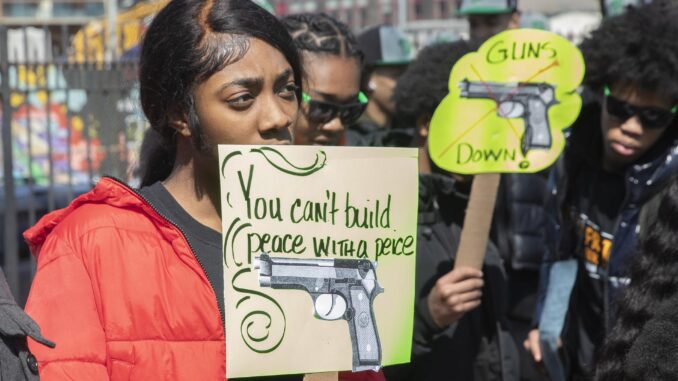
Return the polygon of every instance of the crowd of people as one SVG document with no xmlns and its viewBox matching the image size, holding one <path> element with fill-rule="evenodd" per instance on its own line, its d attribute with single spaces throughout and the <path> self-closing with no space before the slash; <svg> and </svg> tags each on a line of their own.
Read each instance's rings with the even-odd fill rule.
<svg viewBox="0 0 678 381">
<path fill-rule="evenodd" d="M 415 147 L 419 152 L 419 193 L 413 337 L 411 363 L 386 367 L 378 372 L 341 372 L 340 380 L 392 381 L 447 380 L 678 380 L 678 184 L 678 0 L 642 1 L 607 19 L 580 44 L 587 69 L 581 91 L 584 106 L 577 120 L 567 131 L 567 147 L 552 168 L 536 174 L 502 174 L 491 233 L 482 269 L 454 266 L 473 177 L 446 172 L 431 160 L 428 150 L 429 125 L 437 106 L 448 93 L 448 79 L 454 63 L 498 32 L 519 26 L 520 12 L 515 0 L 462 1 L 459 11 L 469 17 L 470 39 L 434 42 L 413 56 L 406 39 L 395 27 L 383 25 L 370 28 L 355 36 L 343 22 L 323 13 L 296 14 L 279 19 L 248 0 L 172 0 L 156 15 L 143 40 L 139 74 L 141 105 L 151 127 L 142 144 L 139 190 L 108 177 L 66 208 L 46 215 L 24 235 L 37 259 L 37 269 L 24 314 L 14 301 L 0 276 L 0 379 L 91 380 L 223 380 L 226 375 L 223 278 L 217 151 L 218 144 L 281 144 Z M 256 378 L 264 380 L 302 380 L 303 374 Z"/>
</svg>

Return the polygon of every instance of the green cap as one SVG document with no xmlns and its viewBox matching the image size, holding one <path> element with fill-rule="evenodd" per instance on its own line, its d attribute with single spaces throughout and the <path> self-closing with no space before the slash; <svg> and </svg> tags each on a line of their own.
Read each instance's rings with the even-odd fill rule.
<svg viewBox="0 0 678 381">
<path fill-rule="evenodd" d="M 255 3 L 270 13 L 274 15 L 276 15 L 275 9 L 274 8 L 272 4 L 267 0 L 254 0 L 254 4 Z"/>
<path fill-rule="evenodd" d="M 543 30 L 550 30 L 550 19 L 546 16 L 540 13 L 534 12 L 526 12 L 521 14 L 520 21 L 520 28 L 527 28 Z"/>
<path fill-rule="evenodd" d="M 517 0 L 461 0 L 458 13 L 463 15 L 478 14 L 498 14 L 511 13 L 517 10 Z"/>
<path fill-rule="evenodd" d="M 621 14 L 630 6 L 639 6 L 651 3 L 651 0 L 603 0 L 601 3 L 603 16 L 606 17 L 613 17 Z"/>
<path fill-rule="evenodd" d="M 410 42 L 402 32 L 392 26 L 380 25 L 366 30 L 357 37 L 358 43 L 364 56 L 364 62 L 367 67 L 374 66 L 403 65 L 407 65 L 412 59 L 412 48 Z"/>
</svg>

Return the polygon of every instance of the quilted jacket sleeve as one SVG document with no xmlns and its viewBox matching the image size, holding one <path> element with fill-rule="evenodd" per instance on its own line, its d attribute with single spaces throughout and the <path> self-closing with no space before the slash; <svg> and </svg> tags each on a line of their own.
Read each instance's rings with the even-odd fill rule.
<svg viewBox="0 0 678 381">
<path fill-rule="evenodd" d="M 107 365 L 107 354 L 104 330 L 101 325 L 90 276 L 79 255 L 68 245 L 68 241 L 57 236 L 50 236 L 41 249 L 38 259 L 38 267 L 27 302 L 26 311 L 41 327 L 44 335 L 57 343 L 53 350 L 29 339 L 29 348 L 38 360 L 40 376 L 43 381 L 62 380 L 109 380 Z"/>
</svg>

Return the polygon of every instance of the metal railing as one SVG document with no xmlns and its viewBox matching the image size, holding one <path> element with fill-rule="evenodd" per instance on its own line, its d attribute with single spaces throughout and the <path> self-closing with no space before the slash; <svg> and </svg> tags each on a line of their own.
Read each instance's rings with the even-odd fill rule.
<svg viewBox="0 0 678 381">
<path fill-rule="evenodd" d="M 8 28 L 0 26 L 0 81 L 2 105 L 2 147 L 0 175 L 4 185 L 0 195 L 0 222 L 3 232 L 0 247 L 0 263 L 18 300 L 24 303 L 34 270 L 34 262 L 20 234 L 27 228 L 34 225 L 42 215 L 65 206 L 76 196 L 87 191 L 102 174 L 111 175 L 133 182 L 135 158 L 147 123 L 138 105 L 137 60 L 133 52 L 103 60 L 88 56 L 87 39 L 83 43 L 85 52 L 75 52 L 71 42 L 74 30 L 66 26 Z"/>
</svg>

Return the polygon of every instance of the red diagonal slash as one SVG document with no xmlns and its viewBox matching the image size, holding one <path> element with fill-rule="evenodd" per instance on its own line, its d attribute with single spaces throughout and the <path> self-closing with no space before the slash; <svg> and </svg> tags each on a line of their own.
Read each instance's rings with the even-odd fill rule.
<svg viewBox="0 0 678 381">
<path fill-rule="evenodd" d="M 499 108 L 498 103 L 495 108 L 482 116 L 479 120 L 474 123 L 455 140 L 443 150 L 439 157 L 441 158 L 456 144 L 482 121 Z M 523 83 L 527 83 L 547 71 L 555 67 L 559 66 L 558 60 L 554 60 L 552 63 L 541 69 L 536 72 L 525 81 L 518 81 Z M 482 83 L 486 85 L 489 93 L 492 94 L 491 90 L 477 70 L 472 64 L 471 67 L 472 69 Z M 522 86 L 517 86 L 513 93 L 507 96 L 509 102 Z M 513 125 L 509 121 L 509 124 L 517 136 L 518 134 Z M 497 98 L 491 95 L 492 99 L 497 103 Z"/>
<path fill-rule="evenodd" d="M 533 75 L 526 80 L 521 82 L 529 82 L 541 74 L 545 72 L 546 72 L 554 67 L 555 67 L 559 66 L 559 62 L 558 60 L 554 60 L 551 64 L 543 68 L 538 71 Z"/>
<path fill-rule="evenodd" d="M 487 85 L 487 83 L 473 64 L 472 63 L 471 68 L 476 75 L 483 84 L 490 95 L 493 101 L 494 100 L 496 105 L 494 111 L 499 110 L 499 97 L 494 96 L 491 87 Z M 508 118 L 503 118 L 507 123 L 517 139 L 520 140 L 519 134 L 515 127 L 512 123 Z M 473 123 L 473 129 L 478 123 L 480 122 Z M 511 93 L 510 98 L 514 97 Z M 450 147 L 449 147 L 444 151 L 446 152 Z M 485 114 L 483 118 L 487 117 Z M 457 142 L 460 140 L 458 139 L 455 141 Z"/>
</svg>

